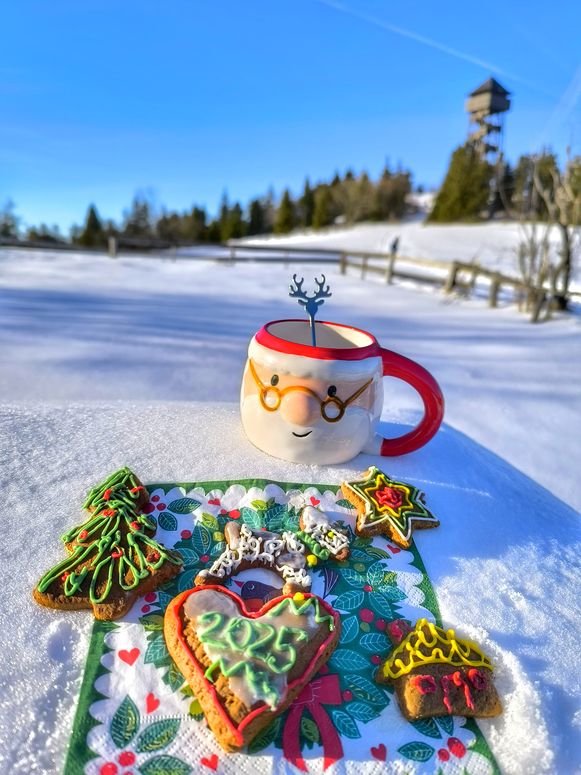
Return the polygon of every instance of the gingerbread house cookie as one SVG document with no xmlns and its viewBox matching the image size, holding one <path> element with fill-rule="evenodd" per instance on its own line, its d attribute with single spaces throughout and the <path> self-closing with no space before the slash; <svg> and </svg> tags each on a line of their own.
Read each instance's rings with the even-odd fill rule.
<svg viewBox="0 0 581 775">
<path fill-rule="evenodd" d="M 452 629 L 445 630 L 421 618 L 411 632 L 407 626 L 388 627 L 389 637 L 402 639 L 379 669 L 376 678 L 379 683 L 391 683 L 395 688 L 399 706 L 404 716 L 411 721 L 434 716 L 453 715 L 472 717 L 489 717 L 498 715 L 503 711 L 493 680 L 493 668 L 490 660 L 473 641 L 458 638 Z"/>
</svg>

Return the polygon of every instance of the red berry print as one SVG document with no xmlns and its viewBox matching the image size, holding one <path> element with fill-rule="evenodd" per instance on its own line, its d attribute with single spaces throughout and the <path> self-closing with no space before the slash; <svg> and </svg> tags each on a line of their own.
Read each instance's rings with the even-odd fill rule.
<svg viewBox="0 0 581 775">
<path fill-rule="evenodd" d="M 142 512 L 145 514 L 151 514 L 155 509 L 155 505 L 151 503 L 148 503 L 143 507 Z"/>
<path fill-rule="evenodd" d="M 145 605 L 143 606 L 142 606 L 141 610 L 143 613 L 147 613 L 151 610 L 149 605 Z"/>
<path fill-rule="evenodd" d="M 200 561 L 206 563 L 208 562 L 210 558 L 209 555 L 205 554 L 201 556 L 200 557 Z"/>
<path fill-rule="evenodd" d="M 136 757 L 134 753 L 129 751 L 124 751 L 119 755 L 118 760 L 119 764 L 123 766 L 130 766 L 135 763 Z"/>
<path fill-rule="evenodd" d="M 151 602 L 155 602 L 156 598 L 156 594 L 152 592 L 146 594 L 144 598 L 146 602 L 151 603 Z"/>
<path fill-rule="evenodd" d="M 156 508 L 157 508 L 158 511 L 162 511 L 166 509 L 166 505 L 162 503 L 158 503 Z"/>
<path fill-rule="evenodd" d="M 182 530 L 180 534 L 182 539 L 186 540 L 192 537 L 192 532 L 189 530 Z"/>
<path fill-rule="evenodd" d="M 371 658 L 371 662 L 375 665 L 376 665 L 380 664 L 381 660 L 380 656 L 378 655 L 373 655 Z"/>
<path fill-rule="evenodd" d="M 387 625 L 386 621 L 383 619 L 377 619 L 375 622 L 375 627 L 379 630 L 383 631 L 386 629 Z"/>
<path fill-rule="evenodd" d="M 457 738 L 451 737 L 448 741 L 448 747 L 450 751 L 454 756 L 458 758 L 462 758 L 466 753 L 466 748 L 464 744 Z"/>
<path fill-rule="evenodd" d="M 213 498 L 215 499 L 209 499 L 208 501 L 208 505 L 214 505 L 219 506 L 220 504 L 220 500 L 217 498 Z"/>
<path fill-rule="evenodd" d="M 342 697 L 345 702 L 347 702 L 351 700 L 353 696 L 351 691 L 350 690 L 346 690 L 342 693 Z"/>
<path fill-rule="evenodd" d="M 225 515 L 229 513 L 224 509 L 221 509 L 219 513 L 221 514 L 219 515 Z"/>
<path fill-rule="evenodd" d="M 155 503 L 159 502 L 160 498 L 160 496 L 156 495 L 151 498 L 151 501 Z"/>
<path fill-rule="evenodd" d="M 448 751 L 447 750 L 442 748 L 438 750 L 437 754 L 439 759 L 444 762 L 448 761 L 450 759 L 450 755 Z"/>
<path fill-rule="evenodd" d="M 229 516 L 233 519 L 239 519 L 241 515 L 241 512 L 238 510 L 236 509 L 229 512 Z"/>
<path fill-rule="evenodd" d="M 100 775 L 116 775 L 118 772 L 118 768 L 116 764 L 112 762 L 109 762 L 103 765 L 102 765 L 99 771 Z"/>
<path fill-rule="evenodd" d="M 359 613 L 359 616 L 362 621 L 367 623 L 371 623 L 374 619 L 374 612 L 369 609 L 361 609 Z"/>
<path fill-rule="evenodd" d="M 367 592 L 371 592 L 373 589 L 373 587 L 371 585 L 367 584 L 365 586 L 364 584 L 363 590 Z"/>
</svg>

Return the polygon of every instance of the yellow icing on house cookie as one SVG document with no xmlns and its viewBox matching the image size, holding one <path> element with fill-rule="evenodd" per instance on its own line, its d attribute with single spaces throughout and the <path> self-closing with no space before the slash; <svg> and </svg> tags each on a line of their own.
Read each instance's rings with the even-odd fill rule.
<svg viewBox="0 0 581 775">
<path fill-rule="evenodd" d="M 417 621 L 415 627 L 394 650 L 381 669 L 384 678 L 396 679 L 409 673 L 414 669 L 428 664 L 443 663 L 456 666 L 485 667 L 492 670 L 492 665 L 490 659 L 484 655 L 478 646 L 472 641 L 456 638 L 454 630 L 445 630 L 429 622 L 425 618 Z"/>
</svg>

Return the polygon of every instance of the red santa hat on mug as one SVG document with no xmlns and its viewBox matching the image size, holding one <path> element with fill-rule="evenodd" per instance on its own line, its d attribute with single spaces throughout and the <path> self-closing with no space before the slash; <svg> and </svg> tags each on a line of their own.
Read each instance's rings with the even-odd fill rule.
<svg viewBox="0 0 581 775">
<path fill-rule="evenodd" d="M 302 378 L 345 380 L 359 380 L 381 374 L 381 349 L 375 338 L 367 332 L 350 326 L 323 321 L 315 321 L 317 347 L 312 346 L 309 322 L 303 319 L 273 321 L 264 325 L 251 340 L 248 355 L 253 362 L 280 375 L 290 375 Z"/>
</svg>

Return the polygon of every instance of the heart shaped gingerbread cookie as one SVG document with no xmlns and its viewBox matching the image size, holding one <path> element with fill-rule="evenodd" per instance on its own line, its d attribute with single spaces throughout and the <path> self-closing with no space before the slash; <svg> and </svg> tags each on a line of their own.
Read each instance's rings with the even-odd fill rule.
<svg viewBox="0 0 581 775">
<path fill-rule="evenodd" d="M 249 612 L 240 597 L 224 587 L 209 585 L 188 590 L 175 598 L 168 606 L 164 622 L 164 634 L 169 652 L 199 701 L 211 729 L 224 750 L 235 751 L 244 747 L 289 706 L 332 653 L 340 637 L 340 616 L 324 601 L 315 595 L 303 593 L 278 597 L 268 602 L 257 612 Z"/>
</svg>

